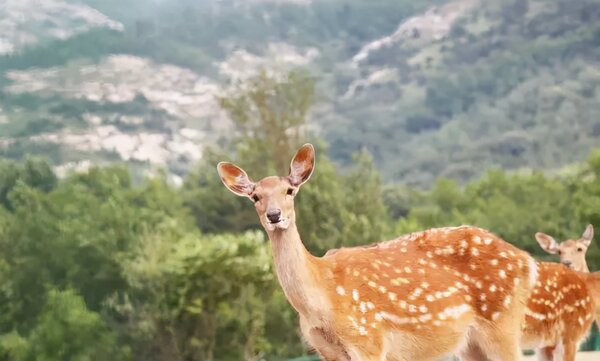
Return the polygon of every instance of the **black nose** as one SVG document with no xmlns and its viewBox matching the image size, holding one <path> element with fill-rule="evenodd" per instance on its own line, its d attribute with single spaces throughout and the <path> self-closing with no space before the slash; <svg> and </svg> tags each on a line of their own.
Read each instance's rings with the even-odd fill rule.
<svg viewBox="0 0 600 361">
<path fill-rule="evenodd" d="M 565 265 L 565 266 L 570 267 L 572 263 L 571 261 L 565 260 L 561 262 Z"/>
<path fill-rule="evenodd" d="M 281 211 L 282 210 L 276 209 L 272 210 L 268 210 L 266 215 L 268 220 L 272 223 L 277 223 L 280 221 Z"/>
</svg>

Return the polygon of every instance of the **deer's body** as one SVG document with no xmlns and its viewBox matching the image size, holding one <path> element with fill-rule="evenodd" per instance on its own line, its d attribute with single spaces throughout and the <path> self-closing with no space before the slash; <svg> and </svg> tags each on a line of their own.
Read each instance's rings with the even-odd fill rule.
<svg viewBox="0 0 600 361">
<path fill-rule="evenodd" d="M 538 265 L 539 277 L 533 292 L 528 301 L 525 319 L 523 326 L 522 348 L 537 348 L 541 358 L 545 360 L 558 359 L 568 361 L 575 360 L 575 354 L 579 345 L 587 336 L 594 318 L 596 304 L 586 281 L 587 275 L 578 273 L 561 264 L 555 263 L 540 262 Z"/>
<path fill-rule="evenodd" d="M 585 253 L 593 237 L 593 227 L 589 225 L 579 240 L 568 240 L 559 244 L 550 236 L 538 232 L 535 237 L 544 250 L 553 254 L 559 254 L 561 263 L 540 262 L 538 266 L 539 272 L 539 278 L 527 304 L 527 312 L 523 324 L 522 347 L 527 348 L 536 348 L 540 360 L 547 361 L 555 360 L 574 361 L 576 352 L 580 344 L 588 336 L 591 325 L 594 320 L 600 320 L 600 274 L 590 274 L 585 259 Z"/>
<path fill-rule="evenodd" d="M 525 303 L 537 279 L 537 265 L 529 255 L 482 229 L 467 226 L 437 229 L 416 233 L 394 240 L 363 247 L 344 248 L 330 252 L 323 258 L 314 257 L 305 249 L 296 228 L 293 199 L 298 187 L 310 177 L 314 161 L 314 149 L 306 144 L 295 154 L 289 177 L 269 177 L 257 182 L 251 181 L 243 170 L 229 163 L 220 163 L 218 169 L 224 184 L 234 193 L 252 198 L 262 223 L 272 243 L 275 268 L 281 286 L 289 302 L 299 314 L 302 333 L 310 345 L 314 347 L 325 361 L 368 361 L 433 360 L 445 355 L 459 353 L 466 359 L 476 360 L 478 356 L 471 352 L 474 344 L 496 360 L 513 361 L 519 358 L 520 320 L 525 316 Z"/>
<path fill-rule="evenodd" d="M 361 352 L 376 355 L 382 348 L 392 355 L 400 355 L 407 360 L 427 360 L 458 352 L 468 342 L 469 332 L 475 333 L 480 332 L 483 337 L 490 335 L 489 325 L 513 317 L 511 310 L 518 309 L 527 297 L 527 290 L 533 276 L 529 256 L 499 239 L 489 232 L 475 227 L 464 227 L 433 229 L 368 247 L 348 248 L 339 250 L 326 257 L 332 268 L 332 280 L 329 296 L 334 305 L 335 325 L 341 329 L 343 334 L 351 335 L 351 343 L 359 345 Z"/>
</svg>

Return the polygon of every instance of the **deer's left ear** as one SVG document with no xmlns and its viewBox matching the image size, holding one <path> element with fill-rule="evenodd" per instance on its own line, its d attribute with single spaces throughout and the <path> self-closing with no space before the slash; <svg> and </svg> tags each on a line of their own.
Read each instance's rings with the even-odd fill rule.
<svg viewBox="0 0 600 361">
<path fill-rule="evenodd" d="M 586 228 L 582 235 L 581 240 L 588 248 L 590 244 L 593 239 L 594 233 L 593 225 L 589 224 Z"/>
<path fill-rule="evenodd" d="M 239 196 L 244 196 L 249 197 L 254 190 L 255 184 L 247 175 L 245 171 L 239 167 L 231 163 L 225 162 L 220 162 L 217 166 L 218 173 L 223 183 L 230 191 Z"/>
<path fill-rule="evenodd" d="M 293 186 L 298 187 L 303 184 L 309 179 L 313 172 L 315 164 L 315 150 L 312 145 L 307 143 L 299 149 L 291 162 L 290 167 L 290 172 L 288 178 L 290 182 Z"/>
</svg>

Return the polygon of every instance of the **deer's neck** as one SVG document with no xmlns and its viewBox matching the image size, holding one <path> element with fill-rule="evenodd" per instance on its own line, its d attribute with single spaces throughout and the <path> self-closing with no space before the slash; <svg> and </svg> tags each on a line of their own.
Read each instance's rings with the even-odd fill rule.
<svg viewBox="0 0 600 361">
<path fill-rule="evenodd" d="M 584 264 L 582 267 L 582 268 L 580 272 L 586 273 L 590 273 L 589 269 L 587 265 L 588 264 Z"/>
<path fill-rule="evenodd" d="M 275 269 L 281 286 L 288 300 L 295 309 L 302 314 L 313 313 L 318 306 L 319 300 L 323 298 L 320 290 L 322 285 L 317 267 L 318 267 L 319 260 L 313 256 L 307 251 L 302 242 L 295 224 L 291 223 L 287 230 L 276 230 L 268 233 L 272 243 Z"/>
</svg>

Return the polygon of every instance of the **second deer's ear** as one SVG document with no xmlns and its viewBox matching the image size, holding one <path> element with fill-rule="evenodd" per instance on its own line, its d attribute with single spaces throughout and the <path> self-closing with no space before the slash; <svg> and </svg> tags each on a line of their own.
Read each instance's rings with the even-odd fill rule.
<svg viewBox="0 0 600 361">
<path fill-rule="evenodd" d="M 593 227 L 590 223 L 586 228 L 582 235 L 581 240 L 583 242 L 589 247 L 589 244 L 590 246 L 592 239 L 593 241 L 594 231 Z"/>
<path fill-rule="evenodd" d="M 254 182 L 248 177 L 245 171 L 232 163 L 224 162 L 220 162 L 217 166 L 218 173 L 223 183 L 230 191 L 239 196 L 244 196 L 249 197 L 254 190 L 255 186 Z"/>
<path fill-rule="evenodd" d="M 541 232 L 537 232 L 535 235 L 536 240 L 545 251 L 551 254 L 555 254 L 558 252 L 559 248 L 558 244 L 554 238 Z"/>
<path fill-rule="evenodd" d="M 299 149 L 291 162 L 290 167 L 290 172 L 288 177 L 290 182 L 293 186 L 298 187 L 306 182 L 310 177 L 313 172 L 315 163 L 315 151 L 314 147 L 310 144 L 305 144 Z"/>
</svg>

